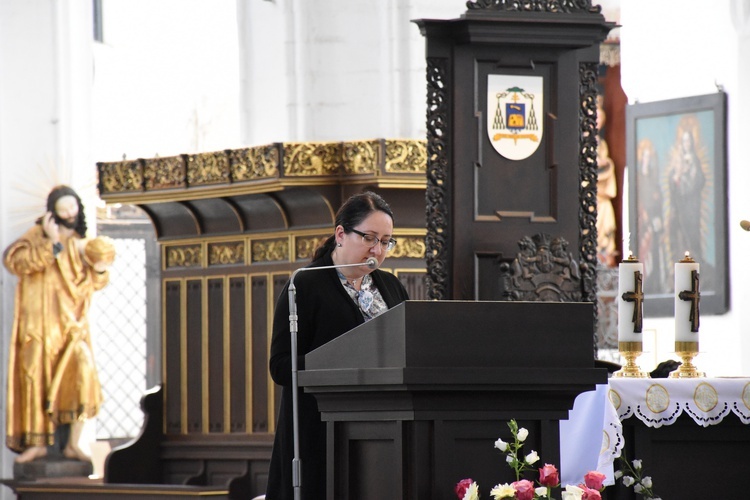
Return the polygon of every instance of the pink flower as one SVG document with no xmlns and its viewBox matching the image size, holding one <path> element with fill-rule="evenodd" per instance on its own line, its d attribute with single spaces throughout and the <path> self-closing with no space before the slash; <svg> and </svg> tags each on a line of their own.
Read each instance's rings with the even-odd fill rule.
<svg viewBox="0 0 750 500">
<path fill-rule="evenodd" d="M 463 499 L 468 488 L 472 485 L 473 481 L 471 478 L 467 478 L 460 481 L 456 484 L 455 488 L 455 492 L 457 496 L 460 500 L 464 500 Z"/>
<path fill-rule="evenodd" d="M 607 476 L 597 471 L 590 471 L 584 475 L 584 479 L 585 485 L 589 488 L 596 490 L 601 491 L 603 487 L 603 483 Z"/>
<path fill-rule="evenodd" d="M 558 471 L 554 465 L 549 464 L 545 464 L 542 468 L 539 468 L 539 481 L 540 485 L 548 487 L 554 487 L 558 486 L 559 482 L 559 475 Z"/>
<path fill-rule="evenodd" d="M 512 487 L 516 490 L 516 500 L 533 500 L 535 493 L 535 489 L 534 484 L 530 481 L 525 479 L 512 483 Z"/>
<path fill-rule="evenodd" d="M 601 494 L 598 490 L 590 488 L 582 484 L 578 486 L 584 491 L 581 497 L 581 500 L 602 500 Z"/>
</svg>

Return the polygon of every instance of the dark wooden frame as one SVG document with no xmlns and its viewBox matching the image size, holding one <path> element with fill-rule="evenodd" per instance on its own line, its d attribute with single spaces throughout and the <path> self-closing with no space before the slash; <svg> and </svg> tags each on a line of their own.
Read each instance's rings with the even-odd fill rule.
<svg viewBox="0 0 750 500">
<path fill-rule="evenodd" d="M 674 315 L 674 265 L 688 250 L 701 266 L 701 313 L 706 314 L 721 314 L 729 311 L 728 244 L 726 193 L 726 93 L 719 93 L 631 105 L 626 108 L 629 199 L 630 237 L 625 236 L 625 254 L 629 249 L 645 264 L 644 289 L 646 296 L 643 312 L 648 316 L 661 317 Z M 685 131 L 691 132 L 693 149 L 698 157 L 704 182 L 698 195 L 691 193 L 680 201 L 673 178 L 677 177 L 683 186 L 688 186 L 690 175 L 674 175 Z M 679 221 L 681 211 L 692 222 Z M 699 248 L 680 248 L 693 245 Z"/>
</svg>

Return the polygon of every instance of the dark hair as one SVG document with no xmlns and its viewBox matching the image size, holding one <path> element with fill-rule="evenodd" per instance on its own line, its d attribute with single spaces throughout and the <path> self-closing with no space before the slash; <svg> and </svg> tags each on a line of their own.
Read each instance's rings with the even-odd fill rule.
<svg viewBox="0 0 750 500">
<path fill-rule="evenodd" d="M 353 195 L 342 205 L 336 213 L 334 227 L 341 225 L 346 233 L 350 233 L 352 228 L 358 225 L 365 219 L 374 212 L 379 211 L 386 213 L 393 221 L 393 213 L 387 202 L 379 195 L 373 192 L 369 191 Z M 321 246 L 316 249 L 312 260 L 317 260 L 335 248 L 335 234 L 327 239 Z"/>
<path fill-rule="evenodd" d="M 78 214 L 77 223 L 74 229 L 79 235 L 80 237 L 85 238 L 87 227 L 84 210 L 81 200 L 77 193 L 71 188 L 65 185 L 58 185 L 52 189 L 47 198 L 47 210 L 56 216 L 55 207 L 56 204 L 59 199 L 65 196 L 72 196 L 76 199 L 78 206 Z"/>
</svg>

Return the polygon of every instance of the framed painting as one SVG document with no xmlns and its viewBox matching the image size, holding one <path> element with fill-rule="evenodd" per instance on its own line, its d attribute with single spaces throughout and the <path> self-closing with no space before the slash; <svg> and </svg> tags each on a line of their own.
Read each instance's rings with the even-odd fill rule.
<svg viewBox="0 0 750 500">
<path fill-rule="evenodd" d="M 719 92 L 714 94 L 630 105 L 626 108 L 626 138 L 629 192 L 628 208 L 630 231 L 624 242 L 625 253 L 629 249 L 644 265 L 644 315 L 654 317 L 672 316 L 674 312 L 674 264 L 685 258 L 686 251 L 700 266 L 701 314 L 722 314 L 729 310 L 727 205 L 726 196 L 726 93 Z"/>
</svg>

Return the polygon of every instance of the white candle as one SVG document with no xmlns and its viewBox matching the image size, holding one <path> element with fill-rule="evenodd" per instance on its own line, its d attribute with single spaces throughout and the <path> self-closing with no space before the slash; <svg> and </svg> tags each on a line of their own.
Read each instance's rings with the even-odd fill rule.
<svg viewBox="0 0 750 500">
<path fill-rule="evenodd" d="M 642 341 L 641 331 L 637 331 L 636 324 L 634 320 L 634 312 L 638 304 L 643 304 L 635 300 L 626 300 L 624 294 L 631 294 L 637 292 L 636 287 L 636 273 L 640 273 L 641 281 L 641 288 L 640 286 L 641 297 L 637 300 L 642 300 L 642 291 L 643 265 L 631 254 L 627 260 L 622 261 L 619 265 L 618 306 L 618 342 L 638 342 Z"/>
<path fill-rule="evenodd" d="M 685 258 L 679 262 L 675 263 L 674 269 L 675 281 L 675 342 L 699 342 L 699 332 L 692 329 L 698 330 L 699 322 L 699 281 L 696 280 L 695 287 L 693 291 L 693 271 L 699 273 L 700 268 L 699 264 L 690 258 L 689 253 L 686 251 Z M 696 317 L 694 322 L 691 318 L 691 312 L 694 312 Z M 680 298 L 680 292 L 683 292 L 683 298 Z"/>
</svg>

